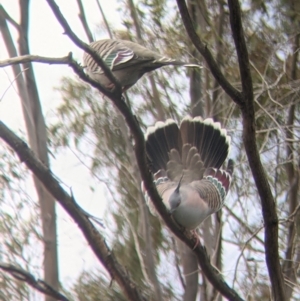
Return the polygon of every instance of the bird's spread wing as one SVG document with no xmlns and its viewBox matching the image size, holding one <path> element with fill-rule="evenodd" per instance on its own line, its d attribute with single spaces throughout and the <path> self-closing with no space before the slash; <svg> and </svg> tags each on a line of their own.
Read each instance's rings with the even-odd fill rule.
<svg viewBox="0 0 300 301">
<path fill-rule="evenodd" d="M 161 56 L 150 50 L 142 46 L 137 44 L 130 41 L 122 40 L 114 40 L 114 41 L 107 50 L 106 54 L 104 56 L 104 60 L 106 64 L 110 67 L 112 71 L 120 70 L 125 68 L 129 68 L 136 65 L 142 65 L 146 64 L 150 62 L 154 62 L 156 59 L 161 58 Z"/>
<path fill-rule="evenodd" d="M 176 187 L 176 183 L 172 181 L 171 181 L 166 177 L 162 178 L 160 178 L 155 181 L 155 182 L 157 189 L 158 192 L 163 199 L 165 192 Z"/>
<path fill-rule="evenodd" d="M 157 174 L 157 176 L 155 176 L 154 177 L 154 183 L 156 186 L 158 192 L 162 199 L 164 199 L 164 196 L 166 192 L 172 189 L 172 190 L 176 187 L 176 183 L 171 181 L 165 176 L 162 175 L 166 173 L 164 172 L 166 171 L 161 171 L 161 173 Z M 145 188 L 143 181 L 141 184 L 142 191 L 147 204 L 148 205 L 151 212 L 151 213 L 155 215 L 155 211 L 153 203 L 151 202 L 147 192 Z M 160 174 L 162 176 L 158 177 Z"/>
<path fill-rule="evenodd" d="M 227 171 L 222 170 L 221 167 L 228 154 L 230 146 L 230 139 L 225 129 L 221 128 L 220 123 L 216 122 L 209 118 L 204 120 L 199 117 L 192 118 L 188 116 L 182 120 L 179 128 L 175 121 L 171 120 L 164 122 L 157 122 L 155 126 L 148 128 L 146 135 L 146 148 L 149 165 L 154 175 L 158 191 L 167 207 L 175 208 L 172 213 L 175 220 L 180 224 L 189 229 L 194 229 L 208 216 L 214 212 L 218 211 L 222 206 L 229 188 L 233 169 L 233 162 L 230 162 Z"/>
<path fill-rule="evenodd" d="M 195 181 L 190 184 L 191 187 L 196 190 L 202 200 L 208 204 L 209 208 L 211 208 L 213 212 L 218 211 L 222 207 L 230 185 L 231 179 L 231 175 L 226 171 L 213 168 L 206 170 L 205 174 L 203 179 L 199 181 Z"/>
<path fill-rule="evenodd" d="M 222 206 L 223 202 L 221 201 L 221 197 L 219 193 L 214 184 L 209 181 L 205 179 L 198 181 L 196 181 L 190 184 L 191 188 L 195 189 L 197 192 L 199 196 L 199 201 L 204 201 L 207 205 L 212 211 L 213 212 L 218 211 Z"/>
<path fill-rule="evenodd" d="M 134 58 L 135 55 L 133 51 L 130 49 L 126 47 L 123 47 L 119 49 L 114 49 L 102 58 L 108 67 L 112 70 L 121 69 L 124 64 L 125 64 Z M 120 68 L 117 67 L 119 66 Z"/>
<path fill-rule="evenodd" d="M 112 40 L 106 39 L 91 43 L 90 45 L 93 49 L 97 51 L 99 55 L 107 66 L 113 71 L 122 69 L 132 65 L 136 63 L 137 56 L 133 48 L 123 43 L 119 40 Z M 103 70 L 99 66 L 88 53 L 84 53 L 84 63 L 92 73 L 103 73 Z"/>
</svg>

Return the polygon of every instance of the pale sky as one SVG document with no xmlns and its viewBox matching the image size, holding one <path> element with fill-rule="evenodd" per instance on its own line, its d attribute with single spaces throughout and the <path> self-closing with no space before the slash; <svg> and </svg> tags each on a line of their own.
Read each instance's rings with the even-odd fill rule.
<svg viewBox="0 0 300 301">
<path fill-rule="evenodd" d="M 66 184 L 65 189 L 71 188 L 77 201 L 84 209 L 98 217 L 102 217 L 106 206 L 105 197 L 108 192 L 103 186 L 91 179 L 88 168 L 82 166 L 78 160 L 71 152 L 66 150 L 50 160 L 51 166 L 54 173 Z M 62 28 L 55 18 L 46 1 L 31 0 L 30 44 L 31 54 L 59 57 L 65 56 L 72 50 L 74 58 L 81 61 L 82 51 L 75 46 L 63 32 Z M 61 208 L 57 205 L 58 217 L 59 259 L 60 279 L 65 287 L 83 270 L 101 266 L 95 258 L 76 225 Z M 58 87 L 62 76 L 74 76 L 72 69 L 66 66 L 54 66 L 42 64 L 34 64 L 34 69 L 37 81 L 44 114 L 48 122 L 55 119 L 54 109 L 61 102 L 59 93 L 52 89 Z M 25 131 L 20 104 L 16 89 L 11 83 L 14 79 L 10 67 L 6 68 L 0 68 L 0 120 L 17 133 Z M 87 42 L 87 40 L 78 17 L 77 0 L 56 0 L 74 32 L 82 39 Z M 100 15 L 95 0 L 85 0 L 84 3 L 90 27 L 96 38 L 105 38 L 109 35 L 96 36 L 97 26 L 101 22 Z M 116 27 L 121 28 L 120 19 L 117 12 L 116 0 L 100 0 L 109 22 Z M 13 18 L 18 20 L 18 1 L 6 0 L 1 0 L 4 7 Z M 227 265 L 233 268 L 237 254 L 231 253 L 227 260 Z M 5 60 L 8 56 L 5 48 L 0 47 L 0 60 Z M 88 188 L 92 185 L 97 189 L 93 192 Z M 0 44 L 4 44 L 0 35 Z M 234 273 L 230 268 L 229 273 Z M 104 236 L 108 232 L 103 231 Z"/>
<path fill-rule="evenodd" d="M 46 1 L 32 0 L 30 14 L 30 44 L 31 54 L 53 57 L 65 56 L 72 50 L 73 56 L 81 62 L 82 51 L 75 46 L 63 32 L 62 28 L 55 18 Z M 51 167 L 55 174 L 66 184 L 65 189 L 71 188 L 77 201 L 84 209 L 98 217 L 103 216 L 106 203 L 105 196 L 108 192 L 98 183 L 92 180 L 89 174 L 89 170 L 81 165 L 78 160 L 71 152 L 66 150 L 51 160 Z M 82 270 L 100 266 L 82 236 L 78 228 L 58 204 L 58 227 L 60 280 L 65 285 L 71 282 Z M 34 64 L 34 69 L 46 122 L 55 119 L 54 109 L 60 102 L 60 94 L 52 89 L 58 87 L 62 76 L 74 76 L 71 68 L 61 65 L 57 66 L 41 64 Z M 20 103 L 17 90 L 12 83 L 14 78 L 10 68 L 0 68 L 0 118 L 7 126 L 18 134 L 25 131 Z M 87 40 L 78 17 L 78 9 L 76 0 L 60 0 L 56 1 L 72 28 L 80 38 L 87 42 Z M 97 25 L 101 24 L 100 14 L 95 0 L 88 0 L 84 2 L 90 28 L 97 39 L 108 37 L 108 35 L 97 36 Z M 116 11 L 116 0 L 100 0 L 104 11 L 110 23 L 117 27 L 120 20 Z M 6 0 L 0 1 L 12 18 L 19 21 L 18 1 Z M 9 58 L 0 34 L 0 61 Z M 95 191 L 91 192 L 89 186 L 95 186 Z M 33 191 L 30 182 L 27 187 Z M 18 37 L 13 30 L 15 39 Z"/>
</svg>

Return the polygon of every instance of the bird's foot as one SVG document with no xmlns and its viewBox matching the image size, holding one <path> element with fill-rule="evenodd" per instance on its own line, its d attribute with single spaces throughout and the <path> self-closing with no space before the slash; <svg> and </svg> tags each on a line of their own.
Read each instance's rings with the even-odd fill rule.
<svg viewBox="0 0 300 301">
<path fill-rule="evenodd" d="M 184 229 L 184 233 L 191 239 L 195 240 L 195 243 L 192 249 L 193 250 L 197 249 L 196 248 L 200 243 L 200 239 L 196 229 L 192 230 L 188 230 L 184 228 L 182 229 Z"/>
<path fill-rule="evenodd" d="M 196 230 L 192 230 L 191 233 L 192 231 L 192 236 L 196 241 L 194 246 L 192 250 L 195 250 L 196 248 L 200 243 L 200 239 L 198 234 Z"/>
<path fill-rule="evenodd" d="M 112 83 L 109 83 L 106 87 L 106 89 L 110 90 L 111 92 L 115 87 L 116 86 Z"/>
</svg>

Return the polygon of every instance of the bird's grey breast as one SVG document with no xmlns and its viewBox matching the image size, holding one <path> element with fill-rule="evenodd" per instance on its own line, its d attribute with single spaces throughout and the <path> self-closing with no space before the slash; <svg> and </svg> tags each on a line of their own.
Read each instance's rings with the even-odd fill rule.
<svg viewBox="0 0 300 301">
<path fill-rule="evenodd" d="M 173 216 L 174 218 L 179 224 L 188 229 L 195 229 L 204 221 L 206 217 L 210 215 L 213 211 L 209 206 L 207 202 L 202 199 L 196 189 L 189 185 L 181 186 L 180 192 L 181 196 L 181 202 L 177 209 L 174 211 Z"/>
</svg>

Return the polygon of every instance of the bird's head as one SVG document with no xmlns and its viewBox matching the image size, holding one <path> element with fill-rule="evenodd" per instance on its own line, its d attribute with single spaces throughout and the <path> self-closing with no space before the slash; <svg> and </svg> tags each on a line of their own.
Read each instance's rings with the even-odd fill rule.
<svg viewBox="0 0 300 301">
<path fill-rule="evenodd" d="M 170 210 L 169 211 L 170 214 L 174 214 L 172 213 L 177 209 L 181 202 L 181 198 L 180 187 L 183 176 L 184 175 L 182 175 L 179 181 L 178 185 L 174 191 L 171 195 L 169 199 Z"/>
</svg>

